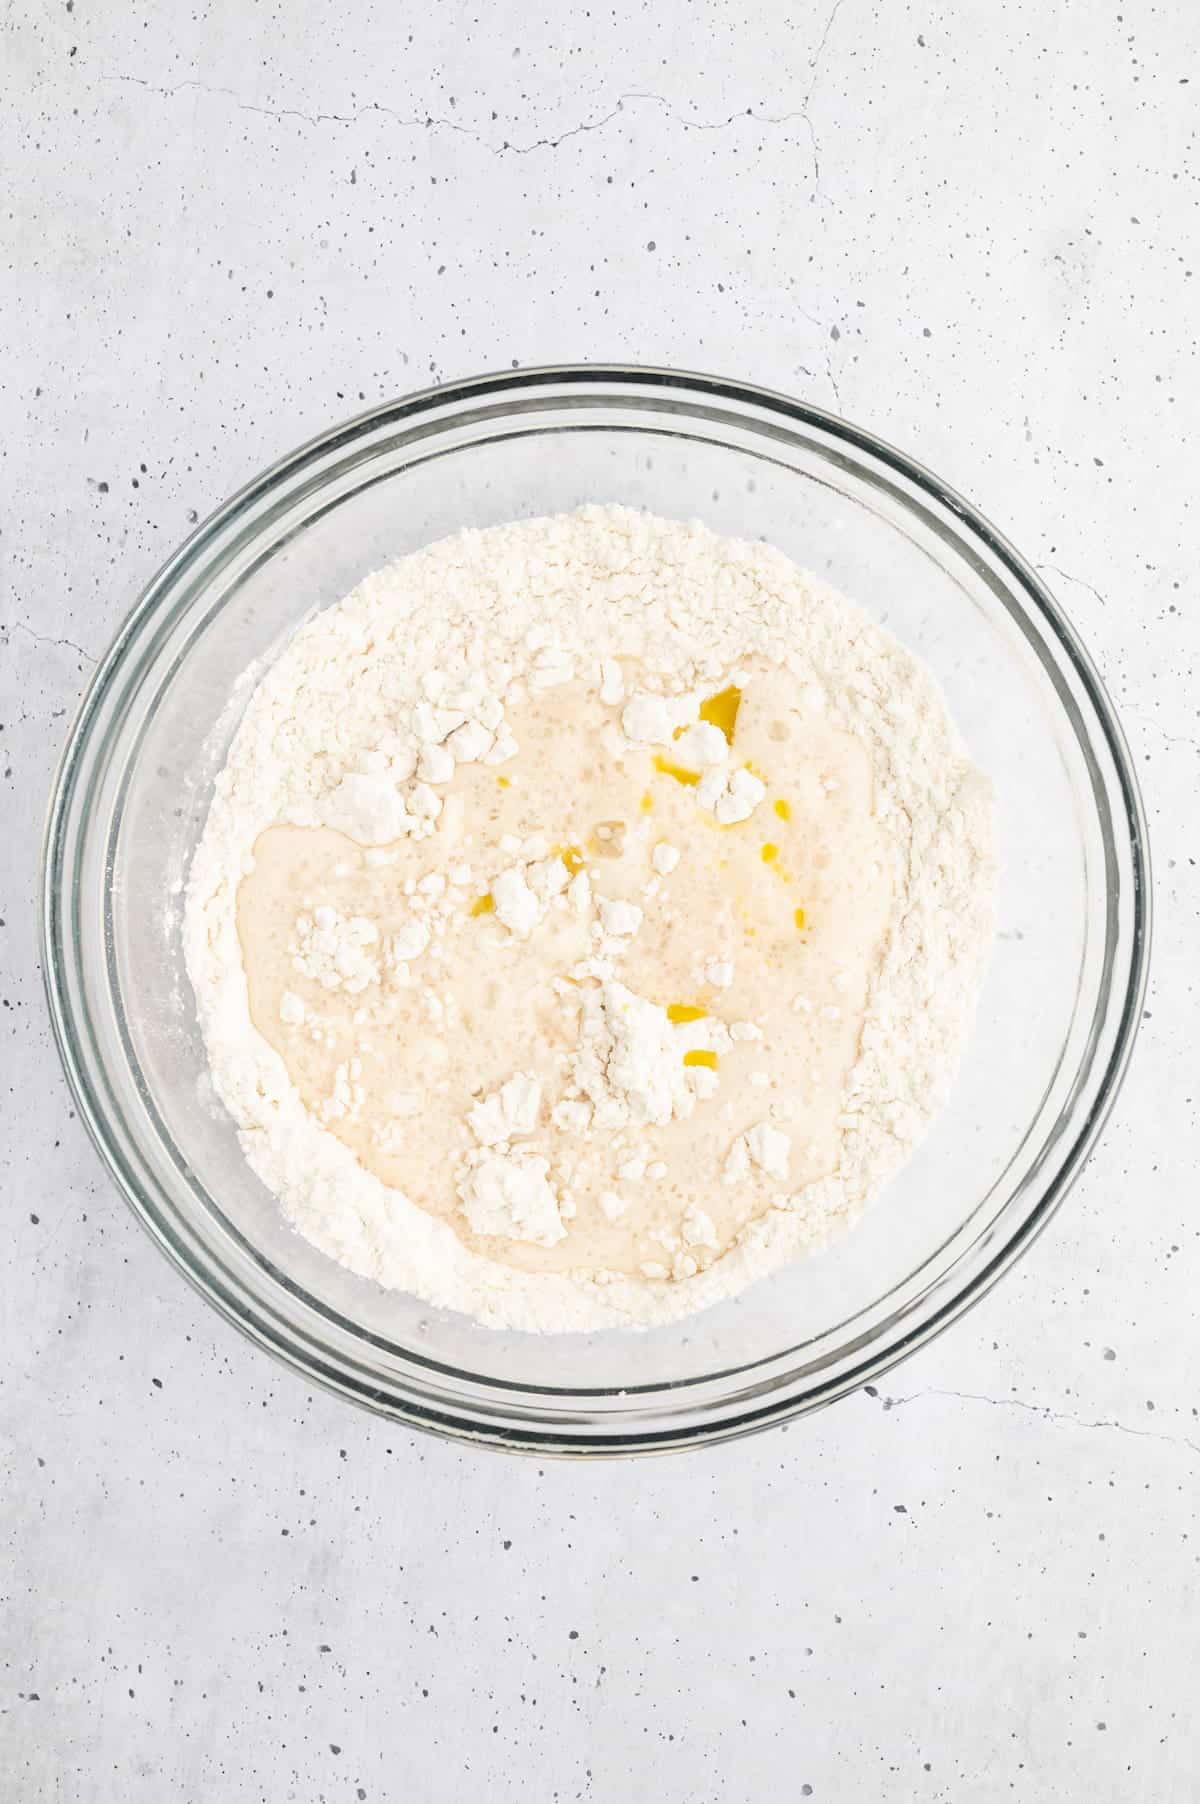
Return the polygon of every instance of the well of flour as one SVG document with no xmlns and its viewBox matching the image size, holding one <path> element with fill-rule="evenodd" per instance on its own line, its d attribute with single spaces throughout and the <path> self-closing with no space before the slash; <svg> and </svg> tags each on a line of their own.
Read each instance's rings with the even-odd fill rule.
<svg viewBox="0 0 1200 1804">
<path fill-rule="evenodd" d="M 943 1097 L 969 1023 L 990 940 L 989 798 L 924 667 L 855 608 L 771 549 L 614 507 L 465 533 L 405 558 L 302 627 L 252 697 L 221 776 L 190 875 L 184 942 L 216 1088 L 237 1123 L 247 1158 L 301 1234 L 354 1271 L 498 1326 L 561 1331 L 668 1321 L 727 1296 L 846 1225 L 905 1158 Z"/>
</svg>

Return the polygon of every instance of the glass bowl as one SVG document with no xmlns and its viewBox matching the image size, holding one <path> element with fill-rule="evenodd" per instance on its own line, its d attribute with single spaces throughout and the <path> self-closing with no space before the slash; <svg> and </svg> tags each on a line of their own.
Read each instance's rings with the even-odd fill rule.
<svg viewBox="0 0 1200 1804">
<path fill-rule="evenodd" d="M 981 1297 L 1042 1228 L 1081 1166 L 1116 1095 L 1139 1020 L 1148 953 L 1148 867 L 1143 813 L 1124 738 L 1088 656 L 1033 571 L 973 508 L 908 458 L 845 422 L 766 390 L 680 372 L 587 366 L 505 373 L 407 397 L 332 429 L 254 480 L 203 523 L 153 580 L 98 668 L 70 734 L 50 803 L 44 861 L 43 934 L 49 1002 L 68 1079 L 106 1166 L 153 1237 L 196 1287 L 248 1336 L 314 1381 L 395 1419 L 492 1446 L 584 1455 L 650 1451 L 720 1440 L 814 1409 L 877 1377 Z M 181 891 L 218 769 L 255 682 L 304 616 L 341 598 L 367 572 L 456 529 L 569 510 L 586 501 L 618 502 L 771 542 L 865 607 L 936 672 L 972 755 L 995 783 L 999 870 L 999 936 L 969 1049 L 949 1104 L 909 1165 L 848 1235 L 718 1307 L 663 1329 L 543 1337 L 494 1331 L 348 1273 L 292 1231 L 241 1155 L 231 1121 L 213 1099 L 180 946 Z"/>
</svg>

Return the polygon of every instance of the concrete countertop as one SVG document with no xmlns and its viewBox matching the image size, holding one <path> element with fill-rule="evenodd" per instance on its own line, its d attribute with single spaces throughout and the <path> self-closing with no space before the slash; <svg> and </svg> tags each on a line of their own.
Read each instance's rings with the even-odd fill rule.
<svg viewBox="0 0 1200 1804">
<path fill-rule="evenodd" d="M 1196 1055 L 1200 738 L 1196 515 L 1199 11 L 1178 1 L 1117 11 L 1100 0 L 710 4 L 539 12 L 306 0 L 294 7 L 9 0 L 0 59 L 0 380 L 5 424 L 0 465 L 0 1179 L 6 1204 L 0 1339 L 0 1793 L 7 1802 L 215 1800 L 933 1800 L 1199 1799 L 1197 1489 L 1200 1473 Z M 421 1439 L 305 1389 L 218 1321 L 157 1254 L 107 1180 L 70 1107 L 44 1013 L 35 926 L 38 832 L 56 754 L 91 666 L 158 561 L 235 485 L 331 421 L 407 389 L 489 368 L 591 357 L 702 367 L 798 392 L 902 445 L 978 502 L 1040 567 L 1094 654 L 1123 716 L 1145 788 L 1159 882 L 1155 973 L 1133 1072 L 1097 1154 L 1050 1230 L 982 1306 L 888 1380 L 818 1418 L 710 1453 L 601 1468 L 510 1460 Z"/>
</svg>

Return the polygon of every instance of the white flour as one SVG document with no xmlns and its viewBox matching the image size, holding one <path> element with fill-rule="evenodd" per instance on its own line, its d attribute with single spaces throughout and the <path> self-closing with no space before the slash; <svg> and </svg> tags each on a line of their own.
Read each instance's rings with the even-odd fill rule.
<svg viewBox="0 0 1200 1804">
<path fill-rule="evenodd" d="M 944 1097 L 969 1024 L 991 937 L 990 800 L 987 784 L 969 764 L 930 674 L 864 614 L 771 549 L 622 509 L 591 507 L 569 516 L 462 533 L 368 578 L 342 603 L 304 625 L 255 691 L 232 745 L 190 873 L 184 946 L 217 1091 L 237 1123 L 247 1159 L 299 1232 L 356 1273 L 498 1326 L 547 1331 L 665 1322 L 725 1298 L 845 1226 L 904 1160 Z M 514 706 L 581 679 L 615 710 L 627 740 L 686 762 L 694 800 L 723 829 L 749 821 L 767 793 L 757 774 L 731 765 L 722 733 L 697 720 L 695 697 L 755 657 L 786 671 L 799 697 L 865 746 L 874 776 L 874 815 L 887 842 L 894 898 L 887 932 L 869 982 L 858 1049 L 842 1094 L 836 1169 L 789 1190 L 790 1141 L 777 1109 L 736 1137 L 711 1182 L 765 1185 L 762 1207 L 721 1257 L 711 1215 L 689 1203 L 672 1254 L 640 1264 L 640 1275 L 594 1269 L 525 1270 L 474 1251 L 448 1225 L 369 1172 L 329 1124 L 356 1121 L 364 1100 L 359 1059 L 345 1060 L 319 1112 L 305 1106 L 280 1055 L 253 1026 L 236 912 L 239 882 L 254 868 L 254 842 L 272 825 L 333 829 L 367 846 L 445 842 L 445 869 L 425 878 L 405 927 L 381 939 L 372 921 L 326 908 L 299 917 L 292 954 L 296 969 L 326 991 L 359 997 L 423 972 L 478 879 L 456 851 L 461 799 L 446 791 L 460 765 L 499 769 L 519 751 L 507 716 Z M 679 1026 L 619 978 L 658 884 L 679 881 L 677 848 L 660 841 L 643 903 L 594 897 L 587 872 L 564 871 L 549 843 L 504 847 L 511 864 L 489 881 L 497 929 L 523 940 L 554 919 L 594 921 L 577 1045 L 546 1131 L 636 1133 L 639 1126 L 689 1119 L 719 1088 L 712 1069 L 682 1070 L 678 1048 L 693 1045 L 708 1059 L 762 1037 L 753 1021 Z M 526 1142 L 543 1107 L 539 1081 L 519 1071 L 472 1108 L 457 1189 L 469 1228 L 547 1249 L 568 1246 L 573 1206 L 539 1145 Z M 664 1176 L 635 1146 L 599 1203 L 605 1220 L 619 1225 L 629 1208 L 627 1189 Z M 419 1094 L 396 1096 L 386 1133 L 401 1136 L 422 1107 Z M 713 956 L 697 974 L 719 992 L 735 980 L 732 961 Z M 277 1008 L 283 1022 L 303 1022 L 305 1003 L 288 990 Z M 430 987 L 427 1006 L 435 1025 L 453 1002 Z"/>
</svg>

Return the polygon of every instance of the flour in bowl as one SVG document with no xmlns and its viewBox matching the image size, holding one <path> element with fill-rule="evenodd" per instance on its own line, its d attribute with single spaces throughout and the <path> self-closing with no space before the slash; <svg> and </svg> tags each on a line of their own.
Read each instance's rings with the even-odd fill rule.
<svg viewBox="0 0 1200 1804">
<path fill-rule="evenodd" d="M 216 1088 L 237 1124 L 247 1159 L 299 1232 L 354 1272 L 501 1327 L 556 1331 L 666 1322 L 727 1297 L 846 1226 L 905 1159 L 946 1094 L 972 1014 L 991 938 L 990 799 L 925 668 L 856 608 L 770 548 L 612 506 L 461 534 L 395 563 L 302 627 L 254 693 L 232 744 L 191 869 L 185 924 L 186 955 Z"/>
</svg>

